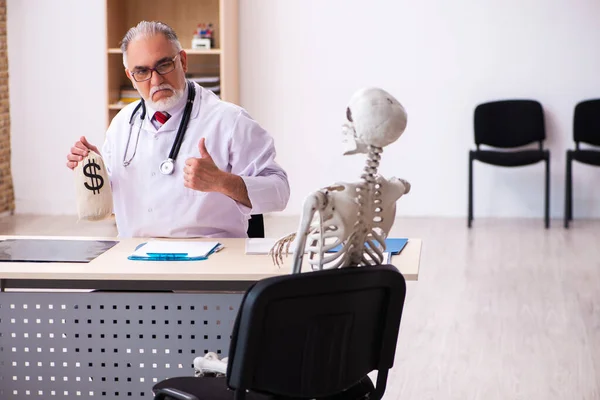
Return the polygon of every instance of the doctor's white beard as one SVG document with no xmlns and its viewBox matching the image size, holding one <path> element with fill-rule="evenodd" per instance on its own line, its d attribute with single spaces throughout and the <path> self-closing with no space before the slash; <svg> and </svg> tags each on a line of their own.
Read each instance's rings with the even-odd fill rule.
<svg viewBox="0 0 600 400">
<path fill-rule="evenodd" d="M 158 111 L 168 111 L 175 106 L 182 97 L 184 93 L 184 89 L 175 90 L 171 85 L 167 84 L 163 84 L 151 88 L 148 98 L 144 99 L 148 106 Z M 173 95 L 159 100 L 155 102 L 151 100 L 154 93 L 163 89 L 167 89 L 172 91 Z"/>
</svg>

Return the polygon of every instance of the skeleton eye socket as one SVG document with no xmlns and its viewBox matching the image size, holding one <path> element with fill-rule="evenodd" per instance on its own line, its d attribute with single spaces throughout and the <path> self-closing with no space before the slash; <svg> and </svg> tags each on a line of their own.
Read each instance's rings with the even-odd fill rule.
<svg viewBox="0 0 600 400">
<path fill-rule="evenodd" d="M 346 115 L 347 119 L 351 122 L 353 122 L 352 117 L 352 113 L 349 107 L 348 107 L 346 111 Z"/>
</svg>

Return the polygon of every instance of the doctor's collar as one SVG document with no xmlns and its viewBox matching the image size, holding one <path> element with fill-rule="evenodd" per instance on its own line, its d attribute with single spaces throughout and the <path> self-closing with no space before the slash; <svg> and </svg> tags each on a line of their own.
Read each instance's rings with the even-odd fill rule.
<svg viewBox="0 0 600 400">
<path fill-rule="evenodd" d="M 150 122 L 154 115 L 158 111 L 163 112 L 167 112 L 173 116 L 182 113 L 185 106 L 188 95 L 188 90 L 187 79 L 185 84 L 183 92 L 180 98 L 174 106 L 168 109 L 161 110 L 155 109 L 150 106 L 148 102 L 144 102 L 147 109 L 146 118 Z"/>
</svg>

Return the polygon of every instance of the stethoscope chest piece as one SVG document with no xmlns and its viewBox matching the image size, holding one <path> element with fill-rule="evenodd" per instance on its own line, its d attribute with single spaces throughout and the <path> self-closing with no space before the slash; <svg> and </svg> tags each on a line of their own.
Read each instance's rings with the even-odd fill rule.
<svg viewBox="0 0 600 400">
<path fill-rule="evenodd" d="M 160 163 L 160 172 L 165 175 L 169 175 L 173 173 L 174 169 L 174 161 L 169 158 Z"/>
</svg>

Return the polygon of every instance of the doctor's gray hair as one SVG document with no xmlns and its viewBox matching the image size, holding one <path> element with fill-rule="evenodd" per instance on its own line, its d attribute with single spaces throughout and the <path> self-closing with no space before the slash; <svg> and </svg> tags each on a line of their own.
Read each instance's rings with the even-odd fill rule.
<svg viewBox="0 0 600 400">
<path fill-rule="evenodd" d="M 126 69 L 127 68 L 126 57 L 127 50 L 130 42 L 139 37 L 150 37 L 159 34 L 164 35 L 173 45 L 178 51 L 182 51 L 182 47 L 175 32 L 171 27 L 164 23 L 156 21 L 141 21 L 134 27 L 130 28 L 123 38 L 120 45 L 123 56 L 123 63 Z"/>
</svg>

